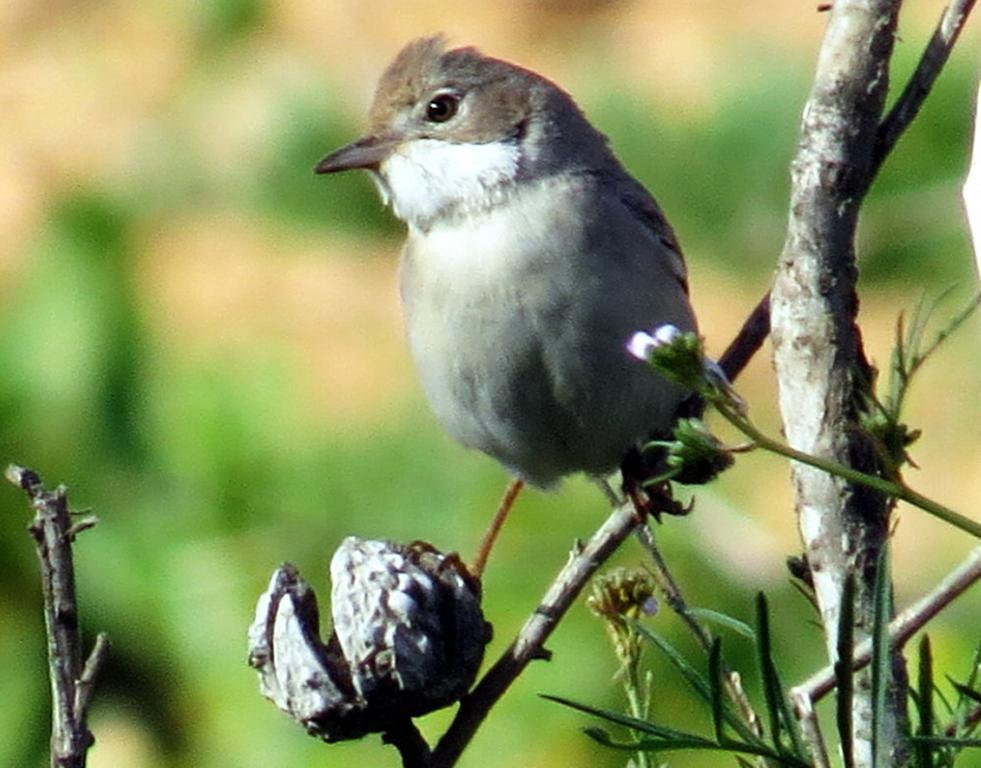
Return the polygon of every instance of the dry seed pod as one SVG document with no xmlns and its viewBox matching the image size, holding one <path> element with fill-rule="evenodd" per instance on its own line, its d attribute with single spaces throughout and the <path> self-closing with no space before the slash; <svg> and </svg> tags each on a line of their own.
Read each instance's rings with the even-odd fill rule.
<svg viewBox="0 0 981 768">
<path fill-rule="evenodd" d="M 457 557 L 444 554 L 421 541 L 409 545 L 350 537 L 343 541 L 331 561 L 333 630 L 326 646 L 320 639 L 316 595 L 289 563 L 277 570 L 257 607 L 256 619 L 249 631 L 250 664 L 259 671 L 261 693 L 314 734 L 328 741 L 358 738 L 370 732 L 384 732 L 394 723 L 446 706 L 461 698 L 472 684 L 491 634 L 480 608 L 480 586 Z"/>
</svg>

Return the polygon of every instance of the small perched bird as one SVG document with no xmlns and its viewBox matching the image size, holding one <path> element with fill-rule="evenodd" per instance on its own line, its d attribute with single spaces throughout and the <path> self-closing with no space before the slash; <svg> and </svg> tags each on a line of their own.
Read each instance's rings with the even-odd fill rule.
<svg viewBox="0 0 981 768">
<path fill-rule="evenodd" d="M 439 421 L 455 439 L 498 460 L 518 479 L 546 488 L 573 472 L 603 477 L 618 467 L 626 454 L 651 435 L 668 433 L 684 393 L 627 352 L 626 344 L 636 330 L 669 323 L 684 331 L 696 329 L 681 250 L 655 199 L 620 165 L 605 137 L 591 125 L 568 94 L 541 75 L 468 48 L 448 50 L 441 36 L 408 43 L 383 74 L 371 107 L 368 134 L 324 158 L 316 168 L 318 174 L 365 168 L 372 174 L 383 197 L 409 228 L 401 262 L 401 293 L 407 337 L 427 397 Z"/>
</svg>

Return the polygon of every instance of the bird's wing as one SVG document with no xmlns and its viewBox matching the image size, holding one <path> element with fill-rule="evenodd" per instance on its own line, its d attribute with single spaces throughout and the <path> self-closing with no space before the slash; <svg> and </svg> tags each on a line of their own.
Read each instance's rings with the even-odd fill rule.
<svg viewBox="0 0 981 768">
<path fill-rule="evenodd" d="M 648 229 L 653 233 L 672 258 L 672 272 L 681 285 L 686 294 L 688 294 L 687 273 L 681 248 L 673 230 L 657 203 L 648 191 L 638 182 L 630 176 L 616 180 L 617 195 L 625 207 Z"/>
</svg>

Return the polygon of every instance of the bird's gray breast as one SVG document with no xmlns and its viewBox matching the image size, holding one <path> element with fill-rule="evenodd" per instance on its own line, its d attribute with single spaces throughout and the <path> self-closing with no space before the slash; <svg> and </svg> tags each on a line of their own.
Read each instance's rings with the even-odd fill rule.
<svg viewBox="0 0 981 768">
<path fill-rule="evenodd" d="M 401 282 L 407 337 L 427 397 L 440 422 L 458 441 L 491 455 L 528 481 L 546 485 L 573 471 L 601 472 L 611 470 L 632 442 L 669 417 L 680 394 L 626 354 L 624 345 L 632 331 L 666 320 L 688 327 L 687 314 L 672 305 L 688 303 L 667 265 L 659 267 L 650 233 L 639 227 L 625 238 L 615 230 L 636 226 L 628 213 L 612 210 L 624 219 L 597 228 L 597 211 L 589 192 L 573 182 L 527 186 L 493 209 L 441 222 L 424 232 L 410 230 L 403 257 Z"/>
</svg>

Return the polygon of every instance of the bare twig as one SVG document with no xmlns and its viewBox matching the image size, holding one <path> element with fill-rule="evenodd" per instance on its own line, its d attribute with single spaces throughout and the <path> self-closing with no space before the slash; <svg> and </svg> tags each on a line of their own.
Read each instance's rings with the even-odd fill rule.
<svg viewBox="0 0 981 768">
<path fill-rule="evenodd" d="M 662 555 L 649 526 L 637 527 L 637 538 L 650 557 L 655 569 L 655 578 L 664 593 L 666 601 L 671 609 L 679 616 L 695 637 L 698 642 L 707 654 L 711 649 L 713 644 L 712 635 L 691 612 L 677 582 Z"/>
<path fill-rule="evenodd" d="M 800 723 L 803 736 L 810 749 L 814 762 L 815 768 L 830 768 L 831 764 L 824 739 L 810 698 L 793 690 L 790 695 L 795 714 Z"/>
<path fill-rule="evenodd" d="M 977 0 L 952 0 L 945 9 L 936 29 L 926 47 L 917 67 L 903 91 L 879 127 L 875 145 L 869 182 L 875 176 L 887 156 L 903 133 L 915 118 L 947 60 L 974 5 Z"/>
<path fill-rule="evenodd" d="M 961 564 L 950 573 L 930 592 L 890 622 L 889 633 L 891 648 L 902 648 L 909 639 L 935 616 L 981 578 L 981 547 L 976 547 Z M 793 689 L 793 693 L 806 697 L 810 702 L 816 702 L 835 688 L 834 666 L 829 665 L 821 670 Z M 871 657 L 871 641 L 865 641 L 856 648 L 853 659 L 853 669 L 858 669 L 867 665 Z"/>
<path fill-rule="evenodd" d="M 410 718 L 395 724 L 384 733 L 382 737 L 383 742 L 393 745 L 400 753 L 403 768 L 427 768 L 431 755 L 427 742 Z"/>
<path fill-rule="evenodd" d="M 107 636 L 100 634 L 84 666 L 77 607 L 72 547 L 74 533 L 92 525 L 73 528 L 65 488 L 61 486 L 52 491 L 46 490 L 37 474 L 31 470 L 10 464 L 4 473 L 8 480 L 26 492 L 35 514 L 29 529 L 36 543 L 41 570 L 52 699 L 52 732 L 50 746 L 50 765 L 54 768 L 84 768 L 88 749 L 94 741 L 86 723 L 87 711 L 96 677 L 109 647 Z"/>
<path fill-rule="evenodd" d="M 76 688 L 75 712 L 87 713 L 92 697 L 96 680 L 110 649 L 110 643 L 108 635 L 103 631 L 97 635 L 95 643 L 85 663 Z"/>
<path fill-rule="evenodd" d="M 737 335 L 719 358 L 718 364 L 730 381 L 734 381 L 762 345 L 770 331 L 770 295 L 768 291 L 747 318 Z"/>
<path fill-rule="evenodd" d="M 955 738 L 960 733 L 968 732 L 975 727 L 981 722 L 981 704 L 971 709 L 964 715 L 957 718 L 943 727 L 942 731 L 944 735 L 951 738 Z"/>
<path fill-rule="evenodd" d="M 629 503 L 617 508 L 583 548 L 572 553 L 570 559 L 549 588 L 541 603 L 527 621 L 512 644 L 484 676 L 471 693 L 464 698 L 450 727 L 439 741 L 433 752 L 428 768 L 448 768 L 454 765 L 495 703 L 532 660 L 548 657 L 543 645 L 594 572 L 607 560 L 637 525 L 636 513 Z"/>
<path fill-rule="evenodd" d="M 657 544 L 652 531 L 648 525 L 637 527 L 637 538 L 650 557 L 655 567 L 655 579 L 664 593 L 666 601 L 670 607 L 690 630 L 705 652 L 709 653 L 713 644 L 713 636 L 691 611 L 681 590 Z M 756 736 L 762 736 L 763 730 L 761 722 L 742 686 L 740 674 L 725 667 L 723 674 L 726 692 L 730 699 L 736 706 L 743 720 Z"/>
</svg>

